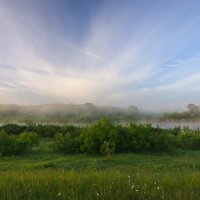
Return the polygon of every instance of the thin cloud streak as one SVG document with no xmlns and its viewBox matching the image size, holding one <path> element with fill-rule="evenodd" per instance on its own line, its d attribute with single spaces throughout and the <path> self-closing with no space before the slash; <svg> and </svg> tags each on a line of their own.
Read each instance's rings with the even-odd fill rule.
<svg viewBox="0 0 200 200">
<path fill-rule="evenodd" d="M 199 38 L 200 31 L 196 29 L 200 22 L 197 11 L 193 12 L 185 18 L 185 23 L 179 19 L 187 13 L 192 4 L 186 1 L 180 6 L 180 3 L 174 6 L 172 10 L 170 6 L 164 9 L 159 10 L 160 5 L 153 1 L 155 5 L 147 8 L 143 7 L 141 11 L 134 15 L 134 7 L 132 3 L 124 4 L 124 6 L 119 14 L 120 5 L 110 4 L 105 4 L 103 8 L 93 15 L 86 36 L 79 42 L 73 43 L 68 36 L 62 38 L 55 34 L 48 32 L 38 20 L 33 18 L 34 24 L 29 24 L 24 18 L 23 22 L 19 20 L 22 16 L 6 4 L 0 4 L 1 8 L 0 19 L 0 73 L 0 93 L 2 97 L 0 103 L 14 103 L 27 104 L 31 103 L 38 104 L 42 102 L 51 103 L 55 101 L 66 103 L 72 102 L 81 103 L 91 101 L 98 104 L 105 104 L 125 106 L 132 105 L 137 105 L 147 110 L 158 110 L 173 109 L 177 106 L 180 109 L 184 109 L 186 103 L 200 101 L 200 95 L 196 95 L 198 88 L 196 87 L 200 82 L 200 49 L 196 47 L 191 49 L 191 44 L 196 42 L 200 43 Z M 191 87 L 196 89 L 191 92 Z M 179 105 L 179 101 L 184 102 Z M 17 14 L 20 18 L 16 18 Z M 19 96 L 23 93 L 22 97 Z"/>
</svg>

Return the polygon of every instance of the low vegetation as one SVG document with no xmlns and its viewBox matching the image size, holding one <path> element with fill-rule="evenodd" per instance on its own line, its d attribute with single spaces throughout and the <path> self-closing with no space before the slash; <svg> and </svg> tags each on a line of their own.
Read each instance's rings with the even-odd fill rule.
<svg viewBox="0 0 200 200">
<path fill-rule="evenodd" d="M 96 199 L 107 200 L 160 200 L 164 199 L 169 200 L 198 200 L 200 195 L 199 186 L 200 188 L 200 150 L 200 130 L 195 131 L 185 128 L 163 129 L 149 125 L 139 124 L 132 123 L 126 126 L 115 124 L 108 118 L 104 118 L 99 121 L 89 126 L 82 127 L 70 126 L 37 125 L 31 124 L 24 126 L 13 124 L 6 124 L 0 127 L 0 200 L 21 200 L 25 199 L 34 200 L 52 199 L 59 200 L 92 200 Z"/>
<path fill-rule="evenodd" d="M 16 136 L 17 135 L 9 135 L 5 132 L 0 132 L 0 153 L 2 156 L 6 156 L 13 155 L 22 154 L 30 150 L 34 144 L 38 144 L 39 140 L 38 135 L 34 133 L 28 133 L 24 132 Z"/>
<path fill-rule="evenodd" d="M 28 151 L 39 142 L 39 138 L 49 138 L 52 142 L 52 149 L 56 152 L 67 154 L 83 153 L 92 154 L 100 154 L 110 156 L 115 153 L 145 152 L 172 152 L 178 149 L 200 150 L 200 130 L 192 130 L 186 127 L 182 131 L 180 128 L 164 129 L 158 127 L 154 127 L 149 124 L 141 124 L 131 123 L 126 126 L 115 124 L 108 118 L 104 118 L 89 126 L 82 127 L 78 127 L 70 125 L 66 126 L 44 125 L 38 125 L 30 124 L 27 126 L 22 126 L 14 124 L 7 124 L 2 126 L 0 132 L 0 151 L 1 155 L 13 155 L 26 153 Z"/>
<path fill-rule="evenodd" d="M 21 200 L 26 199 L 33 200 L 56 199 L 69 200 L 73 199 L 80 200 L 93 200 L 97 199 L 106 200 L 134 200 L 160 200 L 164 199 L 169 200 L 198 200 L 200 193 L 199 189 L 200 185 L 200 175 L 199 171 L 200 163 L 200 151 L 193 152 L 187 151 L 171 154 L 162 154 L 158 153 L 154 154 L 119 154 L 113 155 L 112 159 L 108 159 L 103 156 L 93 155 L 91 156 L 82 154 L 70 155 L 65 155 L 52 153 L 48 144 L 50 142 L 45 139 L 38 146 L 33 148 L 32 153 L 24 156 L 6 157 L 1 157 L 0 168 L 0 200 Z"/>
</svg>

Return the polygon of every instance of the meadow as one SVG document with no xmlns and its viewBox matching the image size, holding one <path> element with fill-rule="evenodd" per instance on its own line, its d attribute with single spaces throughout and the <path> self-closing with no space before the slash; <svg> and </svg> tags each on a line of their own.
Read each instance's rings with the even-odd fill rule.
<svg viewBox="0 0 200 200">
<path fill-rule="evenodd" d="M 200 151 L 180 151 L 172 153 L 136 153 L 116 154 L 111 157 L 107 157 L 99 155 L 76 154 L 72 155 L 66 155 L 54 153 L 51 148 L 51 143 L 48 139 L 44 139 L 27 154 L 8 157 L 1 157 L 0 166 L 0 200 L 28 200 L 42 200 L 46 199 L 79 200 L 108 199 L 119 200 L 136 199 L 144 200 L 148 199 L 155 200 L 159 199 L 178 200 L 195 200 L 199 199 L 200 193 Z"/>
<path fill-rule="evenodd" d="M 51 200 L 58 199 L 67 200 L 92 200 L 96 199 L 107 200 L 160 200 L 164 199 L 171 200 L 200 200 L 200 171 L 199 130 L 193 131 L 186 128 L 183 130 L 177 128 L 169 130 L 165 130 L 158 128 L 154 128 L 149 125 L 137 125 L 133 124 L 128 127 L 116 126 L 106 119 L 104 119 L 91 126 L 82 128 L 70 126 L 63 127 L 34 125 L 26 126 L 14 125 L 8 124 L 1 127 L 0 136 L 0 150 L 1 154 L 0 159 L 0 200 Z M 77 152 L 77 145 L 85 145 L 78 150 Z M 130 145 L 125 145 L 130 140 Z M 132 145 L 138 148 L 131 148 Z M 122 136 L 129 138 L 126 140 Z"/>
</svg>

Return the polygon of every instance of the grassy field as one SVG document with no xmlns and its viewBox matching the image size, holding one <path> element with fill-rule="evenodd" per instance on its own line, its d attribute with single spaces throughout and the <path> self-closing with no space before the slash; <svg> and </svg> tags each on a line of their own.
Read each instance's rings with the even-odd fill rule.
<svg viewBox="0 0 200 200">
<path fill-rule="evenodd" d="M 68 155 L 56 154 L 51 151 L 50 142 L 46 141 L 42 141 L 39 146 L 35 147 L 29 154 L 23 156 L 9 157 L 1 157 L 0 166 L 0 200 L 43 200 L 47 199 L 78 200 L 90 200 L 94 199 L 109 200 L 123 200 L 127 199 L 134 200 L 144 200 L 148 199 L 157 200 L 163 199 L 174 200 L 196 200 L 200 199 L 200 152 L 196 151 L 177 152 L 172 154 L 121 154 L 115 155 L 111 158 L 96 156 L 91 156 L 82 154 L 76 155 Z"/>
</svg>

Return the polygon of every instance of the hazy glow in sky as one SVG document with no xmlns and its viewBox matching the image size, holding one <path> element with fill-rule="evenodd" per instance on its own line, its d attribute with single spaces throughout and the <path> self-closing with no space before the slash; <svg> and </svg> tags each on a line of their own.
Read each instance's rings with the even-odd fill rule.
<svg viewBox="0 0 200 200">
<path fill-rule="evenodd" d="M 186 105 L 192 102 L 200 106 L 200 0 L 194 0 L 104 0 L 4 0 L 0 0 L 0 103 L 34 104 L 53 103 L 78 103 L 91 102 L 102 105 L 113 105 L 122 106 L 135 105 L 145 110 L 174 110 L 185 109 Z"/>
</svg>

